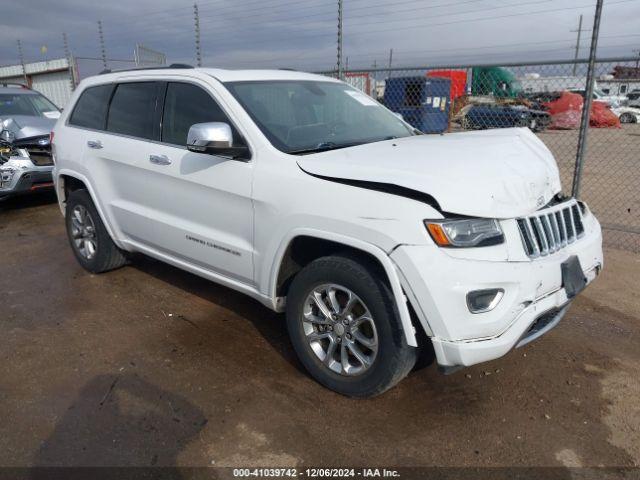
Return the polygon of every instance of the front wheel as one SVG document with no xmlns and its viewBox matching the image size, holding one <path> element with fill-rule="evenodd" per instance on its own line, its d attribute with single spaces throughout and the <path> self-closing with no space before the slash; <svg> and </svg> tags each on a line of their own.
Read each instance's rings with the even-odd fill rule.
<svg viewBox="0 0 640 480">
<path fill-rule="evenodd" d="M 341 394 L 357 397 L 372 397 L 390 388 L 406 376 L 415 364 L 417 349 L 407 345 L 390 289 L 372 265 L 348 257 L 335 255 L 318 259 L 307 266 L 294 278 L 287 299 L 287 325 L 294 348 L 303 365 L 316 380 L 327 387 Z"/>
</svg>

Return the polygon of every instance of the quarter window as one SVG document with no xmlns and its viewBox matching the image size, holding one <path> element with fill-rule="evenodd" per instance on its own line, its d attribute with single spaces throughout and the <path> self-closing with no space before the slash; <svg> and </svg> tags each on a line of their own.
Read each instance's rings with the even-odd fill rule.
<svg viewBox="0 0 640 480">
<path fill-rule="evenodd" d="M 99 130 L 105 129 L 105 122 L 109 99 L 114 86 L 109 84 L 92 87 L 87 88 L 81 95 L 70 117 L 69 123 L 71 125 Z"/>
<path fill-rule="evenodd" d="M 231 126 L 235 144 L 242 143 L 238 133 L 234 128 L 226 115 L 210 95 L 200 87 L 186 83 L 168 83 L 164 106 L 162 125 L 162 141 L 168 143 L 182 146 L 186 145 L 188 131 L 191 126 L 198 123 L 215 122 L 225 122 Z"/>
<path fill-rule="evenodd" d="M 154 82 L 142 82 L 140 83 L 123 83 L 118 85 L 110 105 L 107 120 L 107 130 L 114 133 L 118 133 L 146 139 L 155 139 L 156 107 L 158 84 Z"/>
</svg>

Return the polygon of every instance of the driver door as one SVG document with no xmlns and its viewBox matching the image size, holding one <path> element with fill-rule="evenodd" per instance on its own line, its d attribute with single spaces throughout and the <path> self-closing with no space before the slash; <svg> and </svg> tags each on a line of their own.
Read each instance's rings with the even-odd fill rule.
<svg viewBox="0 0 640 480">
<path fill-rule="evenodd" d="M 203 268 L 243 282 L 253 284 L 253 209 L 251 195 L 253 166 L 251 162 L 192 152 L 186 149 L 187 132 L 192 124 L 208 122 L 227 122 L 232 128 L 235 145 L 244 141 L 217 102 L 203 86 L 184 82 L 168 82 L 164 87 L 160 142 L 149 142 L 147 156 L 143 163 L 145 171 L 145 202 L 154 223 L 154 237 L 148 241 L 151 246 L 172 256 Z"/>
</svg>

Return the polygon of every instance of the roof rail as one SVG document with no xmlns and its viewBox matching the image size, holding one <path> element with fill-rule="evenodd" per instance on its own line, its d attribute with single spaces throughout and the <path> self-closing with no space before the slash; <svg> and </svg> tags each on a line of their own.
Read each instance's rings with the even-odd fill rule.
<svg viewBox="0 0 640 480">
<path fill-rule="evenodd" d="M 99 74 L 100 75 L 111 73 L 116 73 L 132 71 L 147 70 L 177 69 L 191 69 L 195 68 L 191 65 L 179 63 L 175 63 L 167 66 L 143 67 L 128 68 L 116 70 L 106 69 L 102 70 Z"/>
<path fill-rule="evenodd" d="M 28 85 L 17 82 L 7 82 L 0 80 L 0 86 L 3 87 L 18 87 L 30 90 L 32 89 Z"/>
</svg>

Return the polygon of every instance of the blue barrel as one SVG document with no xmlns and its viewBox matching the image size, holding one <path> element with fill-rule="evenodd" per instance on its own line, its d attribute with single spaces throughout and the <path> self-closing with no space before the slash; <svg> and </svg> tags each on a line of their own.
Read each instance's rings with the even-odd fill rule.
<svg viewBox="0 0 640 480">
<path fill-rule="evenodd" d="M 447 130 L 449 121 L 451 80 L 447 78 L 432 78 L 415 76 L 413 77 L 394 77 L 386 80 L 384 98 L 385 106 L 394 112 L 401 114 L 405 121 L 424 133 L 441 133 Z"/>
</svg>

